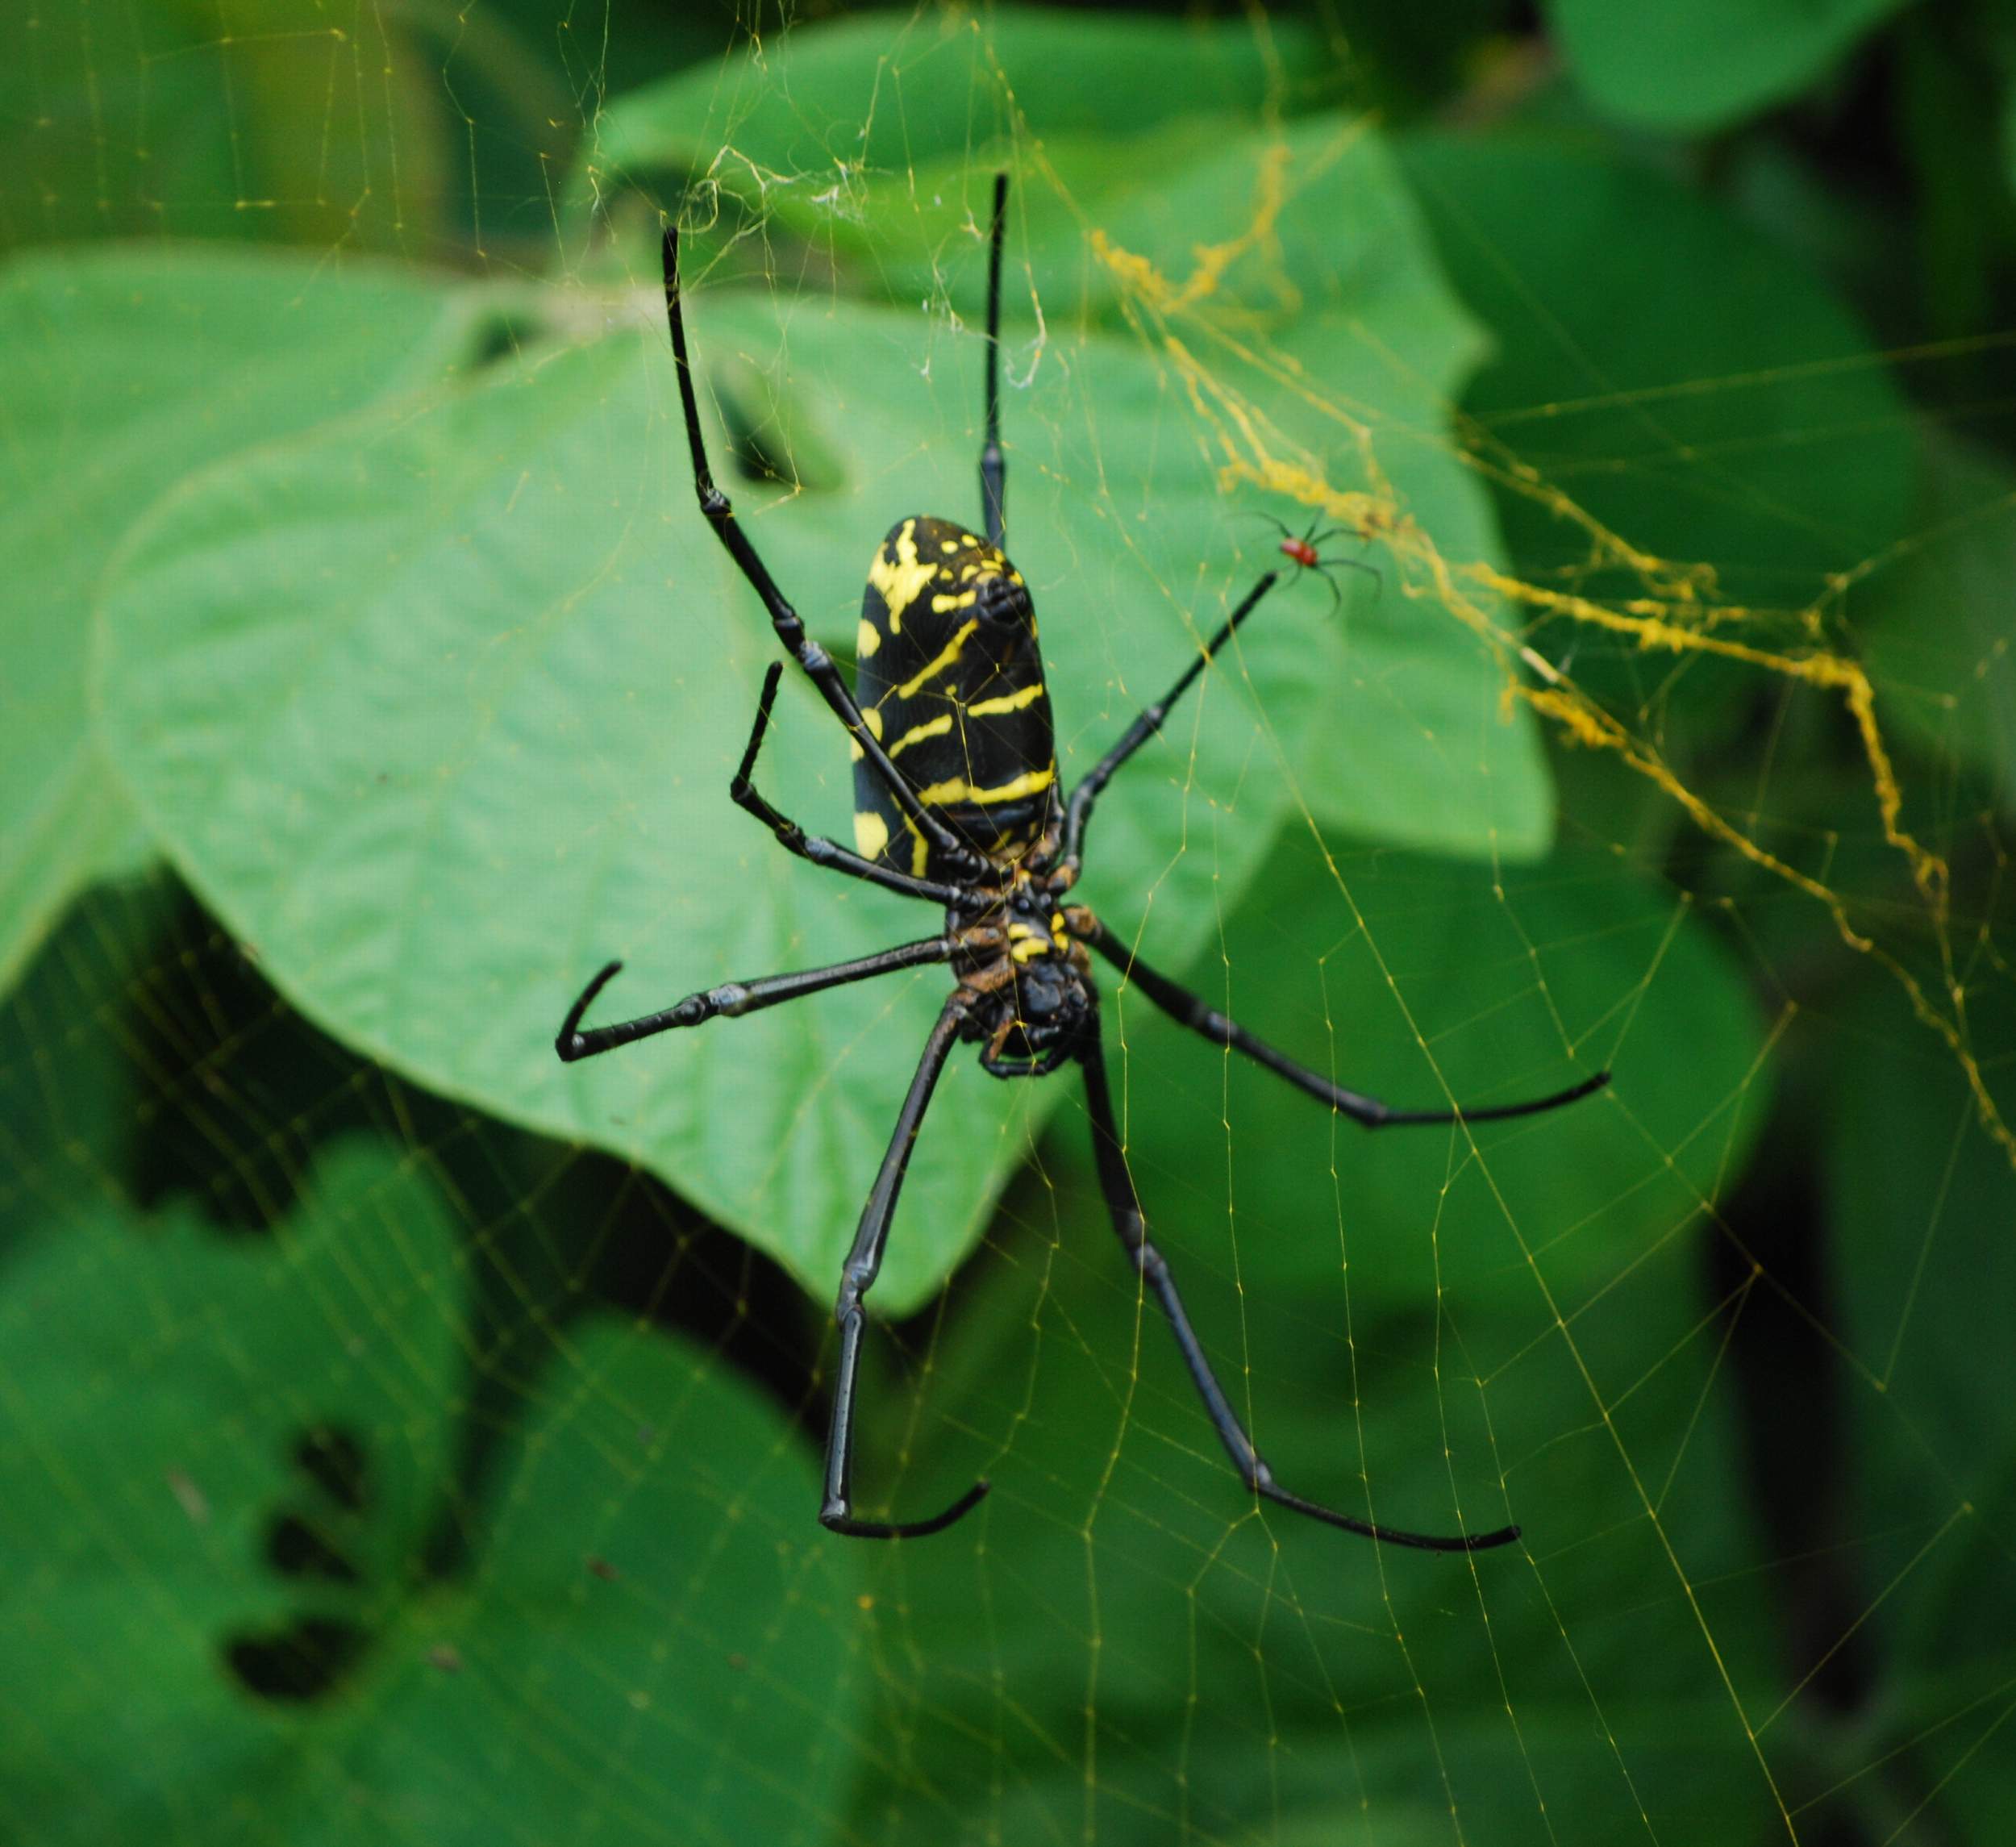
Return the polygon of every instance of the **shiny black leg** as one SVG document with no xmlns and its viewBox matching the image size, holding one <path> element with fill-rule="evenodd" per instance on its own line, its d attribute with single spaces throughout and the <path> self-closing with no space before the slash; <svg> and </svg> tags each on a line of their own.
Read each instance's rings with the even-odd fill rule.
<svg viewBox="0 0 2016 1847">
<path fill-rule="evenodd" d="M 1143 963 L 1101 922 L 1089 939 L 1093 947 L 1169 1015 L 1214 1043 L 1241 1053 L 1333 1109 L 1368 1128 L 1484 1122 L 1539 1114 L 1565 1106 L 1606 1087 L 1610 1074 L 1602 1071 L 1559 1092 L 1515 1103 L 1453 1110 L 1396 1110 L 1379 1099 L 1347 1090 L 1293 1061 L 1204 1003 L 1200 998 Z"/>
<path fill-rule="evenodd" d="M 1377 1525 L 1304 1499 L 1281 1486 L 1248 1437 L 1212 1371 L 1193 1328 L 1165 1261 L 1148 1236 L 1114 1119 L 1095 1012 L 1077 1053 L 1085 1075 L 1094 1153 L 1102 1189 L 1117 1236 L 1167 1319 L 1191 1376 L 1227 1453 L 1250 1491 L 1309 1517 L 1384 1543 L 1434 1551 L 1479 1551 L 1510 1544 L 1520 1536 L 1515 1525 L 1477 1535 L 1433 1536 Z"/>
<path fill-rule="evenodd" d="M 895 947 L 869 957 L 812 969 L 726 984 L 689 995 L 669 1009 L 615 1024 L 581 1031 L 579 1025 L 588 1008 L 623 965 L 620 960 L 610 961 L 597 974 L 570 1008 L 556 1040 L 556 1051 L 563 1062 L 574 1062 L 667 1031 L 698 1025 L 718 1016 L 736 1017 L 828 989 L 914 967 L 948 962 L 956 955 L 958 946 L 951 937 L 938 937 Z"/>
<path fill-rule="evenodd" d="M 1059 869 L 1065 875 L 1058 889 L 1075 881 L 1081 865 L 1084 834 L 1097 799 L 1116 772 L 1160 729 L 1168 713 L 1239 627 L 1248 617 L 1279 579 L 1277 572 L 1264 573 L 1193 661 L 1190 662 L 1162 698 L 1143 709 L 1119 740 L 1075 787 L 1068 805 Z"/>
<path fill-rule="evenodd" d="M 860 1347 L 865 1328 L 864 1298 L 877 1275 L 909 1158 L 939 1074 L 955 1044 L 971 1003 L 963 988 L 949 997 L 927 1042 L 846 1261 L 835 1312 L 842 1340 L 826 1453 L 825 1487 L 819 1521 L 831 1530 L 857 1537 L 889 1539 L 921 1536 L 942 1530 L 964 1516 L 988 1493 L 989 1483 L 981 1479 L 943 1511 L 923 1520 L 905 1523 L 862 1520 L 852 1516 L 851 1478 L 854 1417 Z"/>
<path fill-rule="evenodd" d="M 677 226 L 668 223 L 663 239 L 664 285 L 675 362 L 699 507 L 715 534 L 763 602 L 781 643 L 806 672 L 902 809 L 931 843 L 941 862 L 975 874 L 984 869 L 981 858 L 923 805 L 869 729 L 831 655 L 807 635 L 802 619 L 771 576 L 735 519 L 729 497 L 714 483 L 705 451 L 686 345 L 678 266 Z"/>
</svg>

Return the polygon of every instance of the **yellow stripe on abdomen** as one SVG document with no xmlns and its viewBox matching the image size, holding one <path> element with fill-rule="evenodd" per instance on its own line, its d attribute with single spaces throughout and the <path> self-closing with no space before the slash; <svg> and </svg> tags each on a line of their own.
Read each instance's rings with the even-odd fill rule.
<svg viewBox="0 0 2016 1847">
<path fill-rule="evenodd" d="M 892 760 L 911 745 L 935 736 L 945 735 L 952 729 L 952 719 L 951 714 L 946 714 L 914 727 L 902 735 L 888 750 Z"/>
<path fill-rule="evenodd" d="M 1026 707 L 1043 694 L 1045 689 L 1043 682 L 1036 682 L 1013 693 L 974 703 L 964 707 L 968 717 L 977 717 L 1010 714 Z"/>
<path fill-rule="evenodd" d="M 967 803 L 984 806 L 1008 802 L 1040 792 L 1055 782 L 1055 765 L 1029 772 L 993 789 L 977 789 L 963 778 L 953 778 L 917 790 L 919 803 L 939 807 Z"/>
</svg>

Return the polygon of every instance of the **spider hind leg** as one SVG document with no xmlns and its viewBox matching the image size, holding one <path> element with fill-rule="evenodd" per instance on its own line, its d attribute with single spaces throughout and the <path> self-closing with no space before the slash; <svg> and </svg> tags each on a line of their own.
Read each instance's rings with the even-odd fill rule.
<svg viewBox="0 0 2016 1847">
<path fill-rule="evenodd" d="M 1089 1025 L 1077 1055 L 1085 1075 L 1095 1158 L 1100 1184 L 1116 1234 L 1168 1323 L 1196 1388 L 1227 1453 L 1250 1491 L 1306 1516 L 1377 1541 L 1422 1550 L 1476 1552 L 1509 1545 L 1520 1538 L 1520 1528 L 1511 1525 L 1481 1534 L 1430 1535 L 1377 1524 L 1304 1499 L 1281 1486 L 1235 1414 L 1192 1327 L 1166 1261 L 1148 1235 L 1114 1118 L 1095 1018 Z"/>
<path fill-rule="evenodd" d="M 818 1520 L 830 1530 L 855 1537 L 880 1539 L 919 1537 L 943 1530 L 963 1517 L 989 1493 L 989 1483 L 981 1478 L 941 1512 L 923 1520 L 902 1523 L 861 1520 L 852 1512 L 852 1470 L 854 1424 L 861 1342 L 866 1328 L 864 1301 L 877 1274 L 913 1146 L 943 1065 L 964 1033 L 973 1001 L 969 990 L 960 987 L 948 998 L 929 1036 L 846 1260 L 835 1311 L 842 1341 L 826 1451 L 824 1493 Z"/>
</svg>

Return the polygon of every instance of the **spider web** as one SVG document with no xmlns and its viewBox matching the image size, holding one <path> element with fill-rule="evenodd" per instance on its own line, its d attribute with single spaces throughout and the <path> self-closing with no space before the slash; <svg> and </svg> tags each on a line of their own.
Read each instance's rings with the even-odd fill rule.
<svg viewBox="0 0 2016 1847">
<path fill-rule="evenodd" d="M 30 594 L 5 619 L 10 719 L 35 747 L 0 773 L 0 1824 L 24 1840 L 1577 1842 L 1993 1839 L 2015 1806 L 2010 1484 L 2007 536 L 1996 335 L 1884 348 L 1773 240 L 1639 161 L 1556 133 L 1547 75 L 1513 51 L 1463 93 L 1483 126 L 1383 125 L 1348 46 L 1256 11 L 1209 28 L 923 9 L 726 32 L 532 5 L 394 17 L 198 7 L 28 21 L 14 90 L 1 546 Z M 948 1069 L 896 1227 L 865 1378 L 857 1491 L 898 1518 L 993 1483 L 970 1520 L 926 1542 L 850 1545 L 812 1518 L 832 1358 L 826 1303 L 941 984 L 927 973 L 560 1072 L 547 1047 L 566 1001 L 610 955 L 635 1008 L 933 927 L 754 840 L 723 798 L 773 641 L 688 497 L 654 270 L 660 212 L 686 231 L 710 432 L 751 535 L 830 645 L 848 645 L 868 548 L 892 518 L 977 507 L 979 308 L 991 176 L 1012 174 L 1005 404 L 1010 545 L 1035 590 L 1068 781 L 1280 566 L 1277 520 L 1365 571 L 1289 577 L 1114 787 L 1081 894 L 1142 957 L 1337 1082 L 1413 1106 L 1502 1103 L 1600 1070 L 1573 1109 L 1369 1137 L 1104 978 L 1105 1031 L 1130 1168 L 1219 1377 L 1283 1481 L 1412 1529 L 1518 1523 L 1515 1546 L 1432 1557 L 1255 1509 L 1110 1237 L 1073 1078 L 1000 1086 Z M 848 767 L 830 720 L 789 683 L 763 782 L 781 806 L 843 836 Z"/>
</svg>

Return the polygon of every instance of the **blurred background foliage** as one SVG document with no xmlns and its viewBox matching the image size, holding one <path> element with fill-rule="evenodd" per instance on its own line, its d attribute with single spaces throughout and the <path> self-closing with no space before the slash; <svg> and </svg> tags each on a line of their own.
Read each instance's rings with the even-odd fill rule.
<svg viewBox="0 0 2016 1847">
<path fill-rule="evenodd" d="M 34 1842 L 370 1841 L 1993 1842 L 2016 1824 L 2015 1007 L 2006 828 L 2015 794 L 2016 13 L 1997 0 L 1552 0 L 1113 10 L 145 0 L 114 9 L 0 1 L 0 1835 Z M 831 1540 L 814 1521 L 836 1270 L 935 1003 L 932 978 L 852 991 L 563 1072 L 550 1036 L 582 979 L 620 953 L 624 1007 L 922 933 L 902 904 L 790 863 L 724 800 L 772 637 L 691 508 L 653 267 L 660 213 L 681 214 L 714 439 L 758 543 L 825 640 L 847 648 L 867 550 L 893 516 L 972 506 L 986 197 L 997 165 L 1015 173 L 1006 308 L 1011 540 L 1042 610 L 1066 770 L 1083 769 L 1276 555 L 1265 519 L 1342 518 L 1373 572 L 1285 587 L 1106 804 L 1085 894 L 1143 954 L 1339 1080 L 1404 1101 L 1502 1101 L 1610 1068 L 1611 1090 L 1558 1117 L 1368 1139 L 1108 988 L 1106 1027 L 1136 1181 L 1213 1355 L 1286 1482 L 1408 1527 L 1523 1525 L 1521 1547 L 1469 1561 L 1393 1554 L 1249 1507 L 1104 1223 L 1073 1083 L 1002 1086 L 956 1064 L 921 1144 L 881 1288 L 859 1473 L 866 1503 L 922 1511 L 984 1471 L 995 1494 L 954 1532 L 889 1549 Z M 847 769 L 830 721 L 788 683 L 765 782 L 808 825 L 845 831 Z"/>
</svg>

